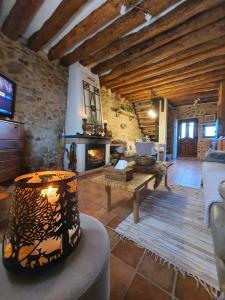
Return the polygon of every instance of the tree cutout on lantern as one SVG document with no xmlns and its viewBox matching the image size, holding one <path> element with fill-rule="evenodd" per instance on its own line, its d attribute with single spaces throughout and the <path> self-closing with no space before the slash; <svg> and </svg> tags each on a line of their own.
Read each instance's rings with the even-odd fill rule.
<svg viewBox="0 0 225 300">
<path fill-rule="evenodd" d="M 39 172 L 18 177 L 15 181 L 16 187 L 15 197 L 13 199 L 9 222 L 3 241 L 3 262 L 6 268 L 12 271 L 34 271 L 39 270 L 55 263 L 68 256 L 77 246 L 81 237 L 81 233 L 77 195 L 77 183 L 76 174 L 72 172 L 56 171 L 54 172 Z"/>
</svg>

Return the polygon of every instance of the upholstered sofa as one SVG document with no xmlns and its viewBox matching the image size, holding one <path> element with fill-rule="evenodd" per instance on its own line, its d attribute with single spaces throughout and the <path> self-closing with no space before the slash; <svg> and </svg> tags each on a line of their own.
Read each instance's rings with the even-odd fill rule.
<svg viewBox="0 0 225 300">
<path fill-rule="evenodd" d="M 214 244 L 214 248 L 215 254 L 217 271 L 220 288 L 223 293 L 225 293 L 225 200 L 221 196 L 218 188 L 221 181 L 225 180 L 225 161 L 221 160 L 220 163 L 213 161 L 213 159 L 209 157 L 207 161 L 204 162 L 202 167 L 203 183 L 204 202 L 205 208 L 205 214 L 204 219 L 206 227 L 210 227 Z M 220 300 L 225 298 L 221 297 Z"/>
</svg>

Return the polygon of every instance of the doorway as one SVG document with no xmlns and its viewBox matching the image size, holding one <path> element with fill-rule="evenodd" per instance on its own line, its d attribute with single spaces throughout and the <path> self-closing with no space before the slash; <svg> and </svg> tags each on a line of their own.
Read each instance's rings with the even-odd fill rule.
<svg viewBox="0 0 225 300">
<path fill-rule="evenodd" d="M 198 120 L 196 119 L 189 119 L 187 120 L 180 120 L 178 124 L 178 146 L 177 151 L 178 157 L 197 157 L 197 152 L 198 132 Z"/>
</svg>

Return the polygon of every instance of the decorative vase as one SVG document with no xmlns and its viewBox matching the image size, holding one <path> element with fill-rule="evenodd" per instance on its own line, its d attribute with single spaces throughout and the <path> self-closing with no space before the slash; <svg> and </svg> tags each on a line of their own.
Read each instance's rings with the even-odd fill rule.
<svg viewBox="0 0 225 300">
<path fill-rule="evenodd" d="M 77 195 L 77 177 L 76 173 L 63 171 L 45 171 L 24 175 L 15 179 L 16 190 L 12 202 L 9 221 L 3 241 L 3 265 L 10 271 L 17 272 L 38 271 L 54 264 L 67 257 L 77 246 L 80 240 L 82 232 L 81 233 Z"/>
<path fill-rule="evenodd" d="M 103 128 L 104 134 L 105 135 L 103 136 L 108 137 L 108 134 L 107 123 L 102 124 L 104 125 L 104 130 Z"/>
<path fill-rule="evenodd" d="M 82 126 L 84 136 L 85 135 L 87 135 L 88 126 L 87 119 L 85 118 L 82 119 L 83 123 Z"/>
</svg>

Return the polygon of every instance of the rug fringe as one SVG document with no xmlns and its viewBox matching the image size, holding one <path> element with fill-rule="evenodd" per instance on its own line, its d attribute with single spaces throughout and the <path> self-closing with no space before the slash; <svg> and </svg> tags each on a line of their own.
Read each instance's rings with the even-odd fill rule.
<svg viewBox="0 0 225 300">
<path fill-rule="evenodd" d="M 121 241 L 129 240 L 135 243 L 136 246 L 143 249 L 144 248 L 145 249 L 144 252 L 145 254 L 149 254 L 152 256 L 154 256 L 155 261 L 158 262 L 163 265 L 167 264 L 167 265 L 170 270 L 171 266 L 172 266 L 175 271 L 176 272 L 180 272 L 185 279 L 186 275 L 193 277 L 195 279 L 197 287 L 199 287 L 199 284 L 206 290 L 209 295 L 215 297 L 216 299 L 218 291 L 214 287 L 210 286 L 205 282 L 193 274 L 189 272 L 184 269 L 177 266 L 173 263 L 166 259 L 160 256 L 151 250 L 144 247 L 138 243 L 128 238 L 122 234 L 117 232 L 116 229 L 110 228 L 114 231 Z"/>
</svg>

